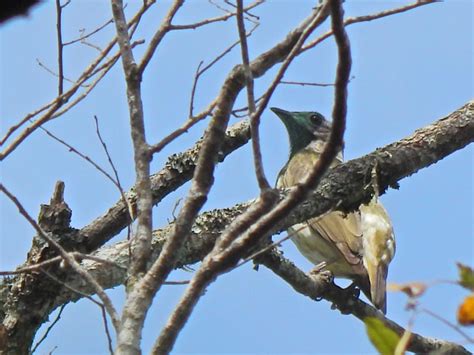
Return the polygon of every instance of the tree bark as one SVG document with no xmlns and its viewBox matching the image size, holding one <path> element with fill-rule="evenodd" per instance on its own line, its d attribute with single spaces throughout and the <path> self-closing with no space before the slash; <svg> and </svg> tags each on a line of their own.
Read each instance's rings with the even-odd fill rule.
<svg viewBox="0 0 474 355">
<path fill-rule="evenodd" d="M 381 195 L 389 187 L 397 188 L 398 181 L 438 161 L 473 142 L 474 138 L 474 101 L 470 101 L 456 111 L 428 126 L 418 130 L 411 136 L 383 147 L 363 157 L 349 161 L 329 171 L 320 184 L 310 197 L 275 227 L 272 233 L 278 233 L 297 223 L 334 209 L 347 212 L 357 208 L 360 204 L 370 200 L 374 192 L 371 183 L 373 167 L 376 168 Z M 90 295 L 92 291 L 78 275 L 72 273 L 66 268 L 57 265 L 48 267 L 48 271 L 65 284 L 59 284 L 40 272 L 20 275 L 4 279 L 0 286 L 0 351 L 5 354 L 27 354 L 36 332 L 47 319 L 49 314 L 58 306 L 83 297 L 63 285 Z M 182 252 L 178 257 L 178 267 L 199 261 L 209 252 L 218 237 L 234 219 L 250 206 L 251 201 L 231 207 L 203 213 L 198 217 Z M 124 283 L 128 264 L 128 247 L 124 241 L 111 246 L 104 247 L 96 251 L 94 255 L 115 263 L 119 267 L 107 266 L 95 261 L 85 260 L 81 263 L 98 281 L 105 289 Z M 170 224 L 164 228 L 154 232 L 152 260 L 155 260 L 174 225 Z M 34 264 L 53 257 L 47 245 L 40 244 L 31 250 L 26 264 Z M 78 231 L 68 227 L 59 232 L 55 229 L 54 237 L 67 247 L 84 230 Z M 239 141 L 238 147 L 248 136 L 248 124 L 241 127 L 244 136 L 236 133 L 234 137 L 227 135 L 231 143 L 233 138 Z M 427 350 L 428 343 L 421 343 L 415 339 L 410 348 L 416 351 Z M 104 219 L 95 221 L 99 230 L 108 230 L 111 220 Z M 429 349 L 439 349 L 439 343 L 432 342 L 433 346 Z M 282 191 L 280 198 L 284 197 L 286 191 Z M 181 163 L 185 165 L 186 155 Z M 327 286 L 318 290 L 327 290 Z"/>
</svg>

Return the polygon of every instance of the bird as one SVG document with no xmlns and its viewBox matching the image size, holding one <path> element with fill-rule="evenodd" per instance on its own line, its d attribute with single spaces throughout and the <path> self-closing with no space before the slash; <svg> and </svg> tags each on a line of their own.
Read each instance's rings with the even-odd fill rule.
<svg viewBox="0 0 474 355">
<path fill-rule="evenodd" d="M 395 255 L 395 239 L 392 223 L 386 210 L 379 201 L 377 192 L 369 203 L 361 205 L 356 211 L 346 214 L 339 211 L 333 211 L 318 217 L 291 226 L 287 231 L 299 251 L 318 269 L 329 270 L 334 276 L 349 279 L 362 290 L 376 308 L 386 314 L 386 282 L 389 264 Z M 303 182 L 320 156 L 331 133 L 332 123 L 319 113 L 311 111 L 287 111 L 273 106 L 271 110 L 278 116 L 285 126 L 288 134 L 290 146 L 289 160 L 279 172 L 276 184 L 277 188 L 288 188 Z M 343 162 L 342 146 L 331 164 L 332 168 Z"/>
</svg>

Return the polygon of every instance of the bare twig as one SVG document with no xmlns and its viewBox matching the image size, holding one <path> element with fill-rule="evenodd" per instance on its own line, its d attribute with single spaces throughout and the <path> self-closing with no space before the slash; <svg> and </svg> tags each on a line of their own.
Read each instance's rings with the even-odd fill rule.
<svg viewBox="0 0 474 355">
<path fill-rule="evenodd" d="M 20 127 L 35 116 L 47 109 L 50 109 L 20 133 L 3 152 L 0 153 L 0 161 L 9 155 L 22 142 L 41 125 L 58 116 L 58 111 L 65 103 L 69 101 L 81 86 L 85 82 L 97 73 L 97 68 L 102 61 L 116 44 L 116 39 L 113 39 L 93 62 L 85 69 L 76 82 L 71 88 L 60 96 L 56 97 L 52 102 L 41 109 L 29 114 L 18 123 L 9 129 L 5 137 L 1 139 L 2 144 Z M 132 33 L 137 27 L 143 14 L 155 1 L 147 1 L 134 16 L 127 26 L 132 28 Z M 115 60 L 110 63 L 115 63 Z"/>
<path fill-rule="evenodd" d="M 239 108 L 233 110 L 231 114 L 234 116 L 239 118 L 248 116 L 248 110 L 249 110 L 248 106 L 243 107 Z M 261 96 L 255 100 L 255 102 L 256 104 L 262 100 L 263 96 L 263 95 Z M 240 112 L 244 112 L 243 114 L 239 114 Z"/>
<path fill-rule="evenodd" d="M 51 102 L 26 115 L 26 116 L 17 123 L 11 126 L 8 130 L 4 137 L 0 140 L 0 146 L 3 145 L 14 132 L 25 123 L 31 119 L 35 116 L 51 107 L 52 106 L 56 103 L 57 98 Z"/>
<path fill-rule="evenodd" d="M 217 242 L 213 250 L 204 260 L 202 265 L 193 278 L 175 309 L 174 309 L 160 335 L 154 344 L 152 352 L 156 354 L 168 353 L 172 348 L 178 335 L 204 291 L 205 287 L 211 283 L 218 275 L 237 263 L 248 244 L 245 231 L 251 230 L 254 223 L 259 224 L 258 220 L 273 207 L 275 195 L 269 190 L 264 194 L 243 215 L 239 216 L 221 236 Z M 327 3 L 325 3 L 313 13 L 310 22 L 305 24 L 304 29 L 286 58 L 275 79 L 259 107 L 255 115 L 260 115 L 279 81 L 304 42 L 312 32 L 327 16 Z M 237 242 L 236 238 L 244 232 L 244 237 Z M 256 239 L 257 232 L 252 238 Z M 257 237 L 264 235 L 264 231 Z"/>
<path fill-rule="evenodd" d="M 62 109 L 57 111 L 56 113 L 52 115 L 52 119 L 56 118 L 62 115 L 78 104 L 80 102 L 89 95 L 89 94 L 105 76 L 112 68 L 120 57 L 120 51 L 119 51 L 106 62 L 91 73 L 91 76 L 100 73 L 97 77 L 92 83 L 87 85 L 87 89 L 79 95 L 72 101 Z M 132 43 L 132 49 L 137 45 L 144 43 L 143 39 Z"/>
<path fill-rule="evenodd" d="M 36 264 L 29 265 L 24 267 L 18 268 L 16 270 L 6 271 L 0 271 L 0 276 L 13 275 L 19 274 L 26 273 L 36 272 L 41 270 L 48 266 L 61 262 L 64 259 L 60 256 L 57 256 Z M 123 270 L 127 270 L 124 267 L 114 262 L 104 259 L 96 257 L 92 255 L 85 254 L 77 252 L 72 252 L 68 254 L 70 254 L 73 258 L 78 260 L 89 259 L 105 265 L 109 265 Z"/>
<path fill-rule="evenodd" d="M 110 19 L 102 25 L 97 28 L 94 30 L 86 34 L 85 35 L 85 30 L 83 30 L 81 31 L 81 35 L 79 38 L 66 42 L 63 43 L 64 46 L 70 45 L 78 42 L 82 42 L 86 39 L 92 36 L 100 31 L 110 24 L 114 23 L 113 22 L 113 19 Z"/>
<path fill-rule="evenodd" d="M 188 116 L 191 117 L 193 116 L 194 106 L 194 102 L 196 89 L 200 71 L 201 67 L 202 66 L 204 62 L 201 60 L 197 66 L 195 74 L 191 91 L 191 96 L 190 100 L 189 111 Z"/>
<path fill-rule="evenodd" d="M 459 334 L 465 339 L 466 339 L 468 343 L 473 344 L 474 344 L 474 338 L 472 337 L 461 329 L 461 328 L 454 324 L 448 321 L 448 320 L 432 311 L 426 308 L 420 308 L 419 311 L 423 312 L 438 320 L 446 325 L 451 328 Z"/>
<path fill-rule="evenodd" d="M 96 115 L 94 115 L 94 120 L 96 129 L 96 133 L 99 140 L 102 146 L 108 160 L 110 166 L 114 173 L 115 179 L 115 185 L 118 189 L 121 196 L 123 202 L 127 205 L 129 214 L 130 216 L 130 220 L 134 220 L 135 216 L 134 215 L 134 211 L 131 205 L 126 197 L 124 190 L 121 184 L 118 172 L 114 164 L 105 142 L 102 137 L 100 132 L 98 119 Z M 130 226 L 127 226 L 127 238 L 129 241 L 131 232 Z"/>
<path fill-rule="evenodd" d="M 244 18 L 250 22 L 254 22 L 255 23 L 259 21 L 259 17 L 250 13 L 248 8 L 243 8 L 243 13 L 247 15 L 248 16 Z M 225 3 L 234 8 L 237 9 L 237 5 L 228 0 L 224 0 Z"/>
<path fill-rule="evenodd" d="M 317 83 L 307 82 L 289 81 L 285 81 L 281 80 L 280 83 L 281 84 L 294 85 L 307 86 L 311 86 L 326 87 L 335 86 L 335 84 L 330 83 L 324 84 L 326 83 Z"/>
<path fill-rule="evenodd" d="M 49 130 L 41 126 L 40 129 L 46 133 L 50 137 L 59 143 L 67 147 L 69 151 L 77 155 L 86 161 L 90 164 L 101 173 L 116 186 L 120 191 L 120 187 L 117 181 L 104 169 L 88 156 L 84 154 L 74 147 L 65 141 L 54 134 Z"/>
<path fill-rule="evenodd" d="M 103 289 L 91 275 L 81 267 L 77 261 L 58 243 L 45 232 L 28 213 L 16 197 L 2 184 L 0 184 L 0 190 L 15 204 L 19 211 L 42 238 L 48 242 L 50 246 L 55 248 L 56 250 L 67 264 L 86 281 L 92 286 L 99 297 L 102 301 L 108 313 L 117 332 L 119 329 L 119 317 L 110 299 Z"/>
<path fill-rule="evenodd" d="M 347 18 L 344 22 L 344 26 L 348 26 L 355 23 L 366 22 L 378 19 L 400 13 L 408 11 L 417 7 L 422 6 L 436 2 L 439 2 L 439 0 L 419 0 L 414 3 L 397 8 L 383 11 L 371 15 L 367 15 Z M 310 42 L 301 49 L 302 52 L 312 48 L 326 39 L 333 35 L 333 28 L 316 39 Z"/>
<path fill-rule="evenodd" d="M 107 306 L 104 304 L 95 300 L 94 298 L 62 281 L 52 274 L 44 269 L 41 269 L 41 273 L 42 272 L 51 279 L 61 285 L 65 288 L 76 294 L 81 296 L 87 299 L 98 306 L 101 310 L 101 313 L 105 332 L 108 342 L 109 352 L 112 348 L 112 339 L 108 325 L 107 320 L 106 314 L 107 310 Z M 110 354 L 113 355 L 113 350 Z M 116 330 L 117 332 L 117 327 Z"/>
<path fill-rule="evenodd" d="M 215 99 L 204 111 L 193 117 L 192 116 L 179 128 L 171 133 L 156 144 L 150 146 L 150 154 L 154 154 L 159 152 L 167 145 L 175 139 L 181 135 L 185 133 L 193 126 L 197 123 L 205 118 L 210 115 L 216 104 Z"/>
<path fill-rule="evenodd" d="M 60 77 L 58 73 L 55 72 L 47 66 L 37 58 L 36 57 L 36 61 L 38 65 L 52 75 L 59 78 Z M 66 77 L 63 76 L 63 80 L 66 81 L 71 82 L 69 83 L 75 84 L 75 81 Z M 82 84 L 81 87 L 87 87 L 90 85 L 86 84 Z"/>
<path fill-rule="evenodd" d="M 226 12 L 226 14 L 218 17 L 210 18 L 195 23 L 183 25 L 170 25 L 170 30 L 178 30 L 195 29 L 202 26 L 217 22 L 225 21 L 232 17 L 236 15 L 236 13 L 227 10 L 219 6 L 216 3 L 212 2 L 211 3 L 220 9 Z M 253 8 L 254 8 L 264 2 L 264 0 L 258 0 L 244 8 L 244 12 L 246 12 Z"/>
<path fill-rule="evenodd" d="M 140 63 L 137 67 L 137 75 L 141 76 L 151 59 L 156 49 L 168 31 L 172 30 L 171 23 L 174 17 L 184 2 L 184 0 L 174 0 L 174 1 L 164 20 L 162 22 L 159 28 L 150 41 L 150 43 Z"/>
<path fill-rule="evenodd" d="M 193 83 L 191 94 L 190 107 L 190 117 L 193 117 L 193 112 L 194 100 L 197 84 L 201 75 L 202 75 L 221 59 L 226 55 L 232 51 L 232 49 L 236 47 L 240 42 L 240 40 L 238 40 L 228 47 L 211 61 L 210 63 L 205 66 L 201 68 L 202 60 L 199 65 L 194 78 Z M 246 35 L 248 37 L 255 31 L 259 24 L 255 24 Z"/>
<path fill-rule="evenodd" d="M 263 167 L 259 133 L 260 117 L 259 115 L 253 115 L 256 111 L 256 106 L 254 92 L 254 81 L 252 72 L 249 65 L 249 55 L 245 25 L 243 17 L 243 0 L 237 0 L 237 24 L 240 41 L 243 68 L 246 81 L 247 95 L 248 105 L 251 124 L 252 146 L 254 158 L 254 165 L 258 184 L 261 191 L 270 189 L 270 185 L 265 175 Z"/>
<path fill-rule="evenodd" d="M 56 25 L 57 33 L 57 38 L 58 60 L 58 96 L 62 96 L 63 92 L 64 83 L 63 54 L 62 27 L 62 11 L 61 0 L 56 0 L 56 17 L 57 21 Z M 68 2 L 63 5 L 67 6 Z"/>
<path fill-rule="evenodd" d="M 33 347 L 31 353 L 34 354 L 36 350 L 47 337 L 49 333 L 60 319 L 63 311 L 66 306 L 66 304 L 65 304 L 61 306 L 57 315 L 49 327 L 48 325 L 48 327 L 43 335 Z"/>
</svg>

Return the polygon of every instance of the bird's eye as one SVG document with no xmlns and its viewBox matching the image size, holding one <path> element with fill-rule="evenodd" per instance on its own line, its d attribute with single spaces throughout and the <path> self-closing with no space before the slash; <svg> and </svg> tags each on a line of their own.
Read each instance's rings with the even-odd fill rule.
<svg viewBox="0 0 474 355">
<path fill-rule="evenodd" d="M 322 120 L 321 116 L 316 114 L 312 114 L 310 117 L 311 122 L 314 124 L 320 124 Z"/>
</svg>

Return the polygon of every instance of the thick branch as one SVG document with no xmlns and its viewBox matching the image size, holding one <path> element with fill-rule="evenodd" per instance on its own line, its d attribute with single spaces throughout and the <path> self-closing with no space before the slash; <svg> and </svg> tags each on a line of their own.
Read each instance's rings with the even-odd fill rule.
<svg viewBox="0 0 474 355">
<path fill-rule="evenodd" d="M 370 187 L 373 167 L 376 163 L 381 194 L 390 186 L 397 188 L 399 180 L 433 164 L 474 141 L 474 101 L 471 101 L 456 111 L 430 125 L 416 131 L 413 135 L 378 149 L 367 155 L 344 163 L 330 170 L 318 187 L 309 197 L 274 229 L 273 233 L 282 232 L 292 225 L 335 209 L 347 212 L 354 210 L 362 203 L 370 201 L 373 193 Z M 250 201 L 227 208 L 202 213 L 196 220 L 189 237 L 178 257 L 177 267 L 198 262 L 210 251 L 217 237 L 241 214 L 254 202 Z M 108 259 L 126 268 L 128 262 L 126 242 L 121 242 L 113 246 L 100 249 L 96 254 L 99 258 Z M 122 283 L 123 270 L 105 270 L 89 260 L 92 269 L 96 268 L 95 273 L 111 273 L 115 271 L 119 274 L 97 277 L 99 281 L 111 287 Z M 173 225 L 171 224 L 154 232 L 152 257 L 156 258 Z M 282 199 L 288 192 L 283 191 L 280 197 Z M 74 278 L 69 281 L 74 284 Z M 107 280 L 109 276 L 114 280 Z"/>
<path fill-rule="evenodd" d="M 298 292 L 313 299 L 317 300 L 322 297 L 336 305 L 344 314 L 351 314 L 363 321 L 368 317 L 375 317 L 381 320 L 387 326 L 402 336 L 405 330 L 404 328 L 387 318 L 373 307 L 358 299 L 346 294 L 345 290 L 342 289 L 333 284 L 323 283 L 319 280 L 309 276 L 296 267 L 294 264 L 275 251 L 273 251 L 258 258 L 258 263 L 263 264 L 288 283 Z M 414 352 L 423 354 L 436 352 L 438 354 L 470 354 L 470 352 L 460 345 L 450 342 L 432 338 L 425 337 L 413 332 L 407 350 Z M 323 292 L 321 292 L 321 287 L 325 287 Z"/>
<path fill-rule="evenodd" d="M 417 130 L 413 135 L 377 150 L 363 157 L 349 161 L 331 170 L 321 182 L 317 190 L 274 229 L 273 233 L 281 232 L 294 224 L 324 213 L 329 210 L 334 209 L 349 211 L 370 200 L 373 193 L 372 189 L 368 187 L 372 177 L 372 168 L 376 165 L 382 194 L 390 186 L 396 186 L 399 180 L 435 163 L 450 154 L 474 141 L 474 102 L 469 102 L 458 110 L 434 123 L 422 129 Z M 177 267 L 197 262 L 207 255 L 212 248 L 217 237 L 240 215 L 253 203 L 249 202 L 231 208 L 211 211 L 202 214 L 197 218 L 187 241 L 177 257 Z M 87 261 L 88 269 L 105 288 L 114 286 L 124 282 L 125 274 L 120 268 L 104 268 L 92 261 Z M 112 247 L 105 248 L 96 253 L 99 257 L 108 259 L 118 264 L 126 267 L 128 262 L 126 243 L 120 243 Z M 157 257 L 172 228 L 172 224 L 154 233 L 153 258 Z M 57 301 L 57 306 L 67 301 L 79 297 L 65 291 Z M 303 282 L 299 291 L 307 295 L 306 287 L 315 287 Z M 68 280 L 73 285 L 81 280 L 76 278 Z M 279 197 L 284 198 L 285 192 Z M 337 298 L 331 298 L 332 302 Z"/>
<path fill-rule="evenodd" d="M 180 157 L 172 157 L 163 170 L 151 177 L 154 203 L 158 203 L 162 198 L 182 185 L 192 177 L 196 166 L 198 154 L 202 145 L 202 140 Z M 86 251 L 91 251 L 100 246 L 117 234 L 131 222 L 126 207 L 123 203 L 119 202 L 105 214 L 81 230 L 80 234 L 85 240 Z M 282 41 L 253 60 L 250 64 L 253 77 L 257 78 L 263 75 L 276 64 L 282 61 L 287 57 L 309 23 L 313 20 L 315 15 L 313 14 L 306 19 Z M 219 154 L 219 160 L 247 142 L 249 138 L 248 124 L 243 122 L 242 127 L 231 131 L 222 141 Z M 242 89 L 245 82 L 245 74 L 241 66 L 237 66 L 231 72 L 226 80 L 225 89 L 225 95 L 221 94 L 222 97 L 236 97 Z M 129 196 L 131 205 L 135 206 L 136 197 L 133 191 Z M 321 18 L 322 22 L 327 14 Z"/>
<path fill-rule="evenodd" d="M 153 203 L 157 204 L 165 197 L 177 189 L 191 179 L 193 174 L 202 144 L 202 139 L 191 148 L 181 153 L 175 154 L 169 157 L 165 165 L 161 170 L 150 177 L 153 196 Z M 126 205 L 120 200 L 104 214 L 80 230 L 78 240 L 83 240 L 82 250 L 89 252 L 93 251 L 116 235 L 130 223 L 130 216 Z M 219 161 L 223 161 L 227 155 L 246 144 L 250 138 L 250 131 L 248 121 L 243 121 L 231 127 L 228 131 L 227 131 L 219 153 Z M 136 198 L 135 187 L 125 195 L 134 211 L 136 208 Z"/>
</svg>

